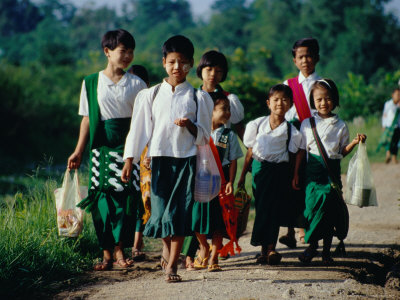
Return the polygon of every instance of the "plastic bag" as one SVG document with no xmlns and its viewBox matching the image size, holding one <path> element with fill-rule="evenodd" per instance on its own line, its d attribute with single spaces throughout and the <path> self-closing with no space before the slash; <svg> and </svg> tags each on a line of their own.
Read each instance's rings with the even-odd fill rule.
<svg viewBox="0 0 400 300">
<path fill-rule="evenodd" d="M 345 198 L 347 204 L 356 205 L 360 207 L 371 206 L 377 206 L 376 190 L 374 185 L 373 180 L 370 164 L 367 155 L 366 147 L 365 143 L 360 142 L 358 146 L 357 152 L 352 158 L 349 163 L 347 175 L 346 197 Z"/>
<path fill-rule="evenodd" d="M 81 201 L 81 200 L 87 196 L 87 187 L 79 187 L 78 173 L 76 169 L 72 179 L 68 169 L 65 173 L 62 186 L 54 191 L 55 195 L 56 203 L 58 232 L 60 236 L 71 237 L 77 237 L 82 232 L 83 226 L 83 210 L 75 206 Z"/>
<path fill-rule="evenodd" d="M 209 144 L 204 144 L 206 145 L 198 146 L 198 150 L 196 162 L 196 171 L 195 184 L 194 197 L 195 201 L 202 202 L 209 202 L 218 195 L 220 190 L 221 184 L 221 179 L 217 164 L 210 148 Z"/>
</svg>

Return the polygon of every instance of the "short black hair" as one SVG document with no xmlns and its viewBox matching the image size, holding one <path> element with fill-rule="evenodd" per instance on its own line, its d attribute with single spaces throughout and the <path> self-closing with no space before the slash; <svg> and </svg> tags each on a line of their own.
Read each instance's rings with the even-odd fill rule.
<svg viewBox="0 0 400 300">
<path fill-rule="evenodd" d="M 300 47 L 307 47 L 312 55 L 315 57 L 319 57 L 319 45 L 317 39 L 310 37 L 306 38 L 304 38 L 296 41 L 293 46 L 292 49 L 292 54 L 295 59 L 296 55 L 296 50 Z"/>
<path fill-rule="evenodd" d="M 219 99 L 228 99 L 226 95 L 221 91 L 218 91 L 214 92 L 210 92 L 209 94 L 211 98 L 213 101 L 214 102 Z"/>
<path fill-rule="evenodd" d="M 148 86 L 149 84 L 149 76 L 147 71 L 145 67 L 141 65 L 132 65 L 128 70 L 128 72 L 136 75 L 142 79 Z"/>
<path fill-rule="evenodd" d="M 315 81 L 311 88 L 310 93 L 310 107 L 315 110 L 315 105 L 314 100 L 313 93 L 315 89 L 322 88 L 328 91 L 334 106 L 333 109 L 334 109 L 339 106 L 339 93 L 336 84 L 330 79 L 322 79 Z"/>
<path fill-rule="evenodd" d="M 228 64 L 225 55 L 220 52 L 213 50 L 212 50 L 203 54 L 203 55 L 200 60 L 199 64 L 196 71 L 197 75 L 200 79 L 204 79 L 202 77 L 202 69 L 206 67 L 213 67 L 217 66 L 221 68 L 223 71 L 223 75 L 221 81 L 222 83 L 226 79 L 228 71 Z"/>
<path fill-rule="evenodd" d="M 119 29 L 115 30 L 109 31 L 108 32 L 104 34 L 101 44 L 103 49 L 106 48 L 113 50 L 120 44 L 124 45 L 127 49 L 135 49 L 135 40 L 133 36 L 127 31 L 123 29 Z"/>
<path fill-rule="evenodd" d="M 293 103 L 293 94 L 292 89 L 288 86 L 284 84 L 276 84 L 270 88 L 268 95 L 268 99 L 270 99 L 273 95 L 274 93 L 279 92 L 283 92 L 290 100 L 292 106 Z"/>
<path fill-rule="evenodd" d="M 187 59 L 191 60 L 193 59 L 194 51 L 194 47 L 192 43 L 189 39 L 184 36 L 180 35 L 175 35 L 167 40 L 163 45 L 162 49 L 163 55 L 165 59 L 169 53 L 175 52 L 183 54 Z"/>
</svg>

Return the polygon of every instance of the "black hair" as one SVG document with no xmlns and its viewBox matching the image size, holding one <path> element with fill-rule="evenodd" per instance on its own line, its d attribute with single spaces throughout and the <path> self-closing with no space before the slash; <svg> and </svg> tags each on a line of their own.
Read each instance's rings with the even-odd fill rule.
<svg viewBox="0 0 400 300">
<path fill-rule="evenodd" d="M 334 82 L 330 79 L 322 79 L 315 81 L 311 88 L 310 93 L 310 107 L 315 110 L 315 105 L 314 100 L 313 93 L 315 89 L 322 88 L 328 91 L 329 94 L 333 103 L 333 109 L 334 109 L 339 106 L 339 93 L 337 87 Z"/>
<path fill-rule="evenodd" d="M 395 89 L 394 87 L 392 94 L 397 91 L 400 91 L 400 87 L 396 87 Z"/>
<path fill-rule="evenodd" d="M 149 76 L 147 71 L 145 67 L 141 65 L 132 65 L 128 70 L 128 72 L 136 75 L 142 79 L 146 84 L 148 87 L 149 85 Z"/>
<path fill-rule="evenodd" d="M 309 50 L 312 56 L 317 57 L 319 57 L 319 46 L 318 42 L 315 38 L 309 37 L 308 38 L 304 38 L 296 41 L 293 46 L 292 49 L 292 54 L 295 59 L 296 55 L 296 50 L 300 47 L 307 47 Z"/>
<path fill-rule="evenodd" d="M 228 71 L 228 64 L 225 55 L 220 52 L 213 50 L 204 53 L 200 60 L 199 64 L 196 71 L 197 76 L 201 79 L 203 79 L 202 76 L 202 69 L 206 67 L 213 67 L 217 66 L 221 68 L 223 71 L 223 75 L 221 81 L 222 83 L 226 79 Z"/>
<path fill-rule="evenodd" d="M 189 39 L 184 36 L 180 35 L 175 35 L 167 40 L 163 45 L 162 49 L 163 55 L 165 59 L 169 53 L 175 52 L 183 54 L 187 59 L 191 60 L 193 59 L 194 51 L 194 47 L 192 43 Z"/>
<path fill-rule="evenodd" d="M 270 88 L 268 95 L 268 99 L 270 99 L 273 95 L 274 93 L 279 92 L 283 92 L 290 100 L 292 106 L 293 103 L 293 94 L 292 89 L 288 86 L 284 84 L 276 84 Z"/>
<path fill-rule="evenodd" d="M 135 40 L 133 36 L 127 31 L 123 29 L 119 29 L 115 30 L 109 31 L 108 32 L 104 34 L 101 44 L 103 49 L 106 48 L 113 50 L 120 44 L 124 45 L 127 49 L 135 49 Z"/>
</svg>

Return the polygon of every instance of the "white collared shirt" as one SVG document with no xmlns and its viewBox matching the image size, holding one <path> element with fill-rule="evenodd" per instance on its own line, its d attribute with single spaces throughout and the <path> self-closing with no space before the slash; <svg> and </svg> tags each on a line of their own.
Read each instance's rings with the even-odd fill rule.
<svg viewBox="0 0 400 300">
<path fill-rule="evenodd" d="M 382 119 L 382 127 L 391 127 L 392 124 L 394 119 L 395 115 L 397 109 L 400 109 L 399 106 L 394 103 L 392 99 L 386 101 L 384 107 Z M 400 127 L 400 119 L 399 117 L 397 126 Z"/>
<path fill-rule="evenodd" d="M 159 156 L 182 158 L 197 155 L 197 149 L 196 145 L 203 145 L 209 141 L 211 129 L 211 120 L 213 108 L 213 102 L 209 94 L 201 90 L 197 90 L 197 117 L 196 114 L 196 104 L 194 100 L 193 87 L 186 81 L 175 87 L 175 91 L 172 91 L 172 87 L 168 82 L 164 80 L 161 85 L 153 103 L 154 87 L 142 91 L 138 94 L 132 116 L 131 125 L 126 141 L 124 153 L 124 159 L 132 157 L 134 162 L 138 162 L 144 148 L 148 144 L 148 156 L 152 157 Z M 179 118 L 188 118 L 197 126 L 197 139 L 192 135 L 187 128 L 177 126 L 173 122 Z"/>
<path fill-rule="evenodd" d="M 319 116 L 317 112 L 312 115 L 315 119 L 317 132 L 329 158 L 334 159 L 339 159 L 343 158 L 342 152 L 343 148 L 349 144 L 349 131 L 345 122 L 339 119 L 337 115 L 324 119 Z M 313 133 L 310 122 L 310 119 L 307 119 L 302 122 L 300 131 L 302 135 L 302 142 L 300 148 L 315 155 L 321 156 L 320 155 Z"/>
<path fill-rule="evenodd" d="M 310 107 L 310 92 L 311 88 L 315 81 L 316 81 L 322 78 L 315 72 L 310 75 L 306 78 L 300 71 L 298 77 L 299 82 L 302 86 L 307 100 L 307 102 L 312 114 L 316 111 Z M 289 121 L 293 120 L 295 118 L 299 119 L 295 105 L 293 104 L 292 106 L 285 115 L 285 119 Z M 288 80 L 284 81 L 284 85 L 288 85 Z"/>
<path fill-rule="evenodd" d="M 230 102 L 230 108 L 231 116 L 227 124 L 226 123 L 226 127 L 230 127 L 231 124 L 236 124 L 243 120 L 244 116 L 244 108 L 237 95 L 233 94 L 229 94 L 227 97 Z"/>
<path fill-rule="evenodd" d="M 105 120 L 117 118 L 130 118 L 131 116 L 136 96 L 140 90 L 144 89 L 147 87 L 143 80 L 142 80 L 137 76 L 130 73 L 126 72 L 119 81 L 115 83 L 101 71 L 99 74 L 97 89 L 97 96 L 100 109 L 101 120 Z M 89 109 L 85 81 L 83 81 L 81 90 L 79 111 L 79 115 L 84 116 L 89 116 Z"/>
<path fill-rule="evenodd" d="M 243 139 L 244 145 L 249 148 L 252 148 L 253 156 L 257 159 L 277 163 L 289 161 L 289 155 L 287 149 L 288 129 L 287 125 L 291 126 L 291 138 L 288 146 L 288 150 L 293 153 L 297 152 L 300 146 L 302 137 L 299 131 L 292 125 L 285 121 L 281 123 L 278 127 L 272 130 L 269 121 L 269 116 L 265 117 L 261 117 L 249 122 L 246 127 Z"/>
</svg>

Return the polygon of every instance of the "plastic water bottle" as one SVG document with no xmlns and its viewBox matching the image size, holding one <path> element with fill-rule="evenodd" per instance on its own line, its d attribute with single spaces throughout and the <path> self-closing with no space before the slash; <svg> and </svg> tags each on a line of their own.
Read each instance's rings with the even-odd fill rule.
<svg viewBox="0 0 400 300">
<path fill-rule="evenodd" d="M 208 160 L 202 160 L 195 178 L 195 184 L 194 197 L 196 201 L 201 202 L 209 202 L 210 200 L 210 194 L 211 196 L 210 190 L 212 182 L 212 178 L 211 173 L 209 169 L 209 164 Z"/>
</svg>

